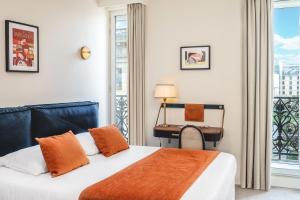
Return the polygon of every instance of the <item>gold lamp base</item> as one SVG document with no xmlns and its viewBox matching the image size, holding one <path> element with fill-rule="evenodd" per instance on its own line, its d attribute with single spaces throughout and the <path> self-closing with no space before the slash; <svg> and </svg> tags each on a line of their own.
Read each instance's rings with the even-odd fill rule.
<svg viewBox="0 0 300 200">
<path fill-rule="evenodd" d="M 168 127 L 167 123 L 166 122 L 166 102 L 167 98 L 163 98 L 163 102 L 164 112 L 164 123 L 161 125 L 164 127 Z"/>
</svg>

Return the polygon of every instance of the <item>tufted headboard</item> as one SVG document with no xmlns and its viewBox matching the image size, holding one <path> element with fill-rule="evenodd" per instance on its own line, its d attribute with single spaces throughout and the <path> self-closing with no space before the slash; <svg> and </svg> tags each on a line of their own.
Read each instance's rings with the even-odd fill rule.
<svg viewBox="0 0 300 200">
<path fill-rule="evenodd" d="M 35 137 L 45 137 L 60 134 L 72 129 L 75 134 L 85 132 L 90 128 L 98 127 L 98 103 L 94 102 L 75 102 L 73 103 L 47 104 L 39 105 L 34 105 L 12 108 L 0 108 L 0 157 L 6 154 L 20 149 L 35 145 L 36 144 Z"/>
</svg>

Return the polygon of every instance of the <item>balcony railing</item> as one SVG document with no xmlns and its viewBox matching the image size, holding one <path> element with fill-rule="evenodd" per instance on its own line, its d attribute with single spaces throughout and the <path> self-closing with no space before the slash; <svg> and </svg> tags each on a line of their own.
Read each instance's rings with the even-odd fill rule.
<svg viewBox="0 0 300 200">
<path fill-rule="evenodd" d="M 128 136 L 129 138 L 128 131 L 128 106 L 127 95 L 116 95 L 115 108 L 115 122 L 118 127 L 123 134 L 127 141 L 128 141 Z"/>
<path fill-rule="evenodd" d="M 273 146 L 273 158 L 272 156 L 273 161 L 276 161 L 292 163 L 298 163 L 299 153 L 299 97 L 274 97 L 273 104 L 273 132 L 272 136 Z"/>
</svg>

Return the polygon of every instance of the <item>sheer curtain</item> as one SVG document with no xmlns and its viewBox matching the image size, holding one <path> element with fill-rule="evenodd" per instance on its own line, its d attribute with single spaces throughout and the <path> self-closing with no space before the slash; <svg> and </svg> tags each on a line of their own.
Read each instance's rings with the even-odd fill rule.
<svg viewBox="0 0 300 200">
<path fill-rule="evenodd" d="M 243 111 L 243 138 L 242 155 L 241 178 L 241 187 L 266 190 L 270 189 L 271 151 L 271 138 L 272 94 L 271 90 L 272 86 L 272 32 L 271 24 L 272 16 L 272 7 L 271 0 L 245 0 L 243 5 L 244 11 L 244 51 L 243 76 L 244 80 L 243 89 L 244 94 Z"/>
<path fill-rule="evenodd" d="M 128 23 L 128 58 L 129 80 L 129 143 L 135 145 L 145 145 L 145 4 L 137 3 L 127 5 Z"/>
</svg>

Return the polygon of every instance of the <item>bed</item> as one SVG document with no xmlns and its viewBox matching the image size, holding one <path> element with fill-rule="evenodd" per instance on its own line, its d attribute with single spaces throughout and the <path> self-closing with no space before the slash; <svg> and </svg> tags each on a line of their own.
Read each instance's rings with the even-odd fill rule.
<svg viewBox="0 0 300 200">
<path fill-rule="evenodd" d="M 129 149 L 116 154 L 108 158 L 100 154 L 89 156 L 90 164 L 77 169 L 66 174 L 52 179 L 49 173 L 43 174 L 36 176 L 23 173 L 10 169 L 4 167 L 0 167 L 0 199 L 11 200 L 29 199 L 32 200 L 76 200 L 85 188 L 110 176 L 117 172 L 157 151 L 159 147 L 130 146 Z M 13 109 L 0 110 L 0 122 L 4 112 L 13 115 L 23 112 L 27 112 L 26 116 L 30 117 L 30 120 L 22 120 L 29 122 L 30 140 L 22 134 L 22 139 L 28 141 L 19 146 L 14 143 L 14 146 L 4 147 L 0 141 L 2 154 L 28 146 L 36 145 L 32 140 L 33 134 L 32 128 L 37 128 L 44 123 L 43 118 L 39 114 L 38 123 L 32 114 L 32 109 L 39 109 L 40 114 L 46 113 L 46 119 L 57 125 L 54 121 L 59 121 L 60 126 L 52 127 L 49 132 L 45 131 L 43 136 L 48 136 L 55 133 L 60 133 L 52 129 L 61 130 L 71 128 L 67 125 L 75 127 L 77 133 L 85 131 L 88 127 L 97 126 L 98 112 L 98 105 L 92 102 L 35 106 L 30 107 Z M 202 174 L 196 180 L 180 199 L 187 200 L 199 199 L 212 200 L 231 200 L 235 199 L 235 184 L 236 162 L 235 158 L 230 154 L 224 153 L 220 153 Z M 0 125 L 0 139 L 4 137 L 4 124 Z M 12 119 L 12 116 L 8 117 L 4 116 L 8 119 Z M 35 123 L 34 127 L 31 123 Z M 88 115 L 88 119 L 83 119 L 87 117 Z"/>
</svg>

